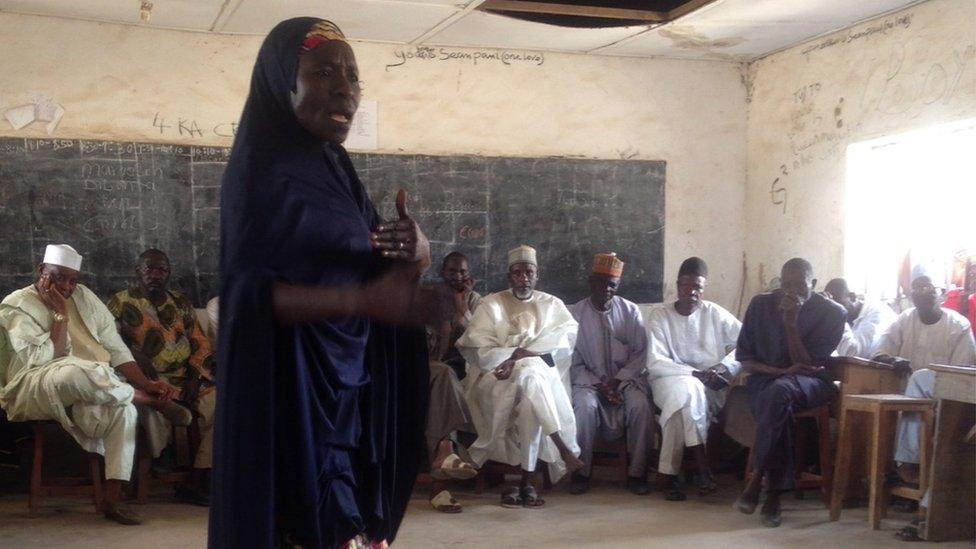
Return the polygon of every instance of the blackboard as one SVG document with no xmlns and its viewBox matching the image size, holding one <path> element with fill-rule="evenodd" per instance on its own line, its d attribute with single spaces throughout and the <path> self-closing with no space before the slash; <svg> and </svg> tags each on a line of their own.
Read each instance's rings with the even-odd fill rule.
<svg viewBox="0 0 976 549">
<path fill-rule="evenodd" d="M 621 294 L 637 302 L 661 301 L 663 264 L 665 162 L 653 161 L 368 154 L 352 154 L 352 159 L 374 202 L 386 217 L 394 217 L 393 197 L 400 186 L 409 191 L 410 209 L 431 241 L 435 275 L 444 254 L 456 249 L 469 256 L 479 292 L 485 293 L 506 288 L 506 250 L 523 243 L 538 248 L 541 278 L 539 288 L 572 303 L 586 295 L 586 279 L 594 252 L 616 251 L 627 263 Z M 135 258 L 144 248 L 159 247 L 171 257 L 173 286 L 187 293 L 199 307 L 217 291 L 219 185 L 230 149 L 221 147 L 61 139 L 0 138 L 0 290 L 4 294 L 30 283 L 46 243 L 71 243 L 85 256 L 83 282 L 104 298 L 132 283 Z"/>
</svg>

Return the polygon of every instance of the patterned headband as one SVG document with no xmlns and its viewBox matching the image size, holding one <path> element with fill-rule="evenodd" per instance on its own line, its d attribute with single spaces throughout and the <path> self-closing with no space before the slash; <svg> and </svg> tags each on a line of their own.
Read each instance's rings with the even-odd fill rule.
<svg viewBox="0 0 976 549">
<path fill-rule="evenodd" d="M 343 42 L 347 42 L 344 35 L 337 25 L 330 21 L 322 20 L 314 24 L 305 37 L 300 47 L 300 53 L 306 53 L 324 42 L 334 40 Z"/>
</svg>

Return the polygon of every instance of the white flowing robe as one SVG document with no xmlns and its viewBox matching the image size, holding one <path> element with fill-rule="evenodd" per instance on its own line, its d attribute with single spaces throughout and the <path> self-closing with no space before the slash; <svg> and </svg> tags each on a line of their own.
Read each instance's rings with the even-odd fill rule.
<svg viewBox="0 0 976 549">
<path fill-rule="evenodd" d="M 846 329 L 842 339 L 837 348 L 837 354 L 843 356 L 855 356 L 869 359 L 876 355 L 876 350 L 880 344 L 882 336 L 896 319 L 898 315 L 887 304 L 880 302 L 865 302 L 858 316 L 851 325 Z"/>
<path fill-rule="evenodd" d="M 976 361 L 976 345 L 968 320 L 957 312 L 943 308 L 941 318 L 935 324 L 927 325 L 920 320 L 917 309 L 911 308 L 900 315 L 884 334 L 874 356 L 883 354 L 908 359 L 912 370 L 926 369 L 932 364 L 961 365 L 973 365 Z"/>
<path fill-rule="evenodd" d="M 114 367 L 134 360 L 115 328 L 115 319 L 96 295 L 83 285 L 78 285 L 71 299 L 90 336 L 109 353 L 109 362 L 91 361 L 72 355 L 70 335 L 67 342 L 67 355 L 56 359 L 50 332 L 52 317 L 50 310 L 43 304 L 32 286 L 13 292 L 0 303 L 0 325 L 6 333 L 6 339 L 0 349 L 0 404 L 11 421 L 57 420 L 86 451 L 106 455 L 106 478 L 129 479 L 135 447 L 136 412 L 132 402 L 134 389 L 116 374 Z"/>
<path fill-rule="evenodd" d="M 480 465 L 489 460 L 518 465 L 529 471 L 534 470 L 537 458 L 549 463 L 551 479 L 555 482 L 565 473 L 565 465 L 549 435 L 556 431 L 571 450 L 577 453 L 575 419 L 570 400 L 570 362 L 579 326 L 560 299 L 536 290 L 528 300 L 518 300 L 509 289 L 485 297 L 475 311 L 466 331 L 455 345 L 466 360 L 465 395 L 478 438 L 469 450 L 472 459 Z M 550 354 L 556 366 L 551 367 L 537 356 L 517 360 L 511 377 L 505 381 L 496 379 L 492 371 L 519 347 L 541 355 Z"/>
<path fill-rule="evenodd" d="M 665 304 L 652 310 L 646 322 L 649 342 L 647 370 L 654 402 L 661 409 L 660 424 L 666 430 L 673 415 L 687 408 L 689 424 L 684 425 L 685 430 L 693 430 L 696 440 L 705 442 L 709 423 L 724 405 L 728 389 L 717 391 L 706 388 L 691 374 L 721 364 L 725 365 L 731 379 L 738 375 L 741 366 L 734 358 L 734 351 L 729 351 L 736 343 L 742 323 L 723 308 L 711 302 L 703 301 L 691 315 L 685 316 L 677 312 L 672 304 Z M 683 446 L 662 444 L 661 463 L 671 458 L 667 454 L 683 450 Z M 663 438 L 670 440 L 669 432 Z"/>
</svg>

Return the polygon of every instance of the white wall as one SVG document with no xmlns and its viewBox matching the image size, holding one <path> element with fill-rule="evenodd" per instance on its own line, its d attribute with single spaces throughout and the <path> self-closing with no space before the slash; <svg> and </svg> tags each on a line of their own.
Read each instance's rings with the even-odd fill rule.
<svg viewBox="0 0 976 549">
<path fill-rule="evenodd" d="M 674 296 L 673 281 L 678 264 L 689 255 L 699 255 L 709 261 L 711 276 L 710 298 L 734 309 L 739 295 L 744 244 L 746 97 L 740 66 L 721 62 L 632 59 L 544 53 L 544 63 L 459 60 L 409 60 L 396 68 L 398 47 L 367 43 L 353 44 L 366 86 L 363 98 L 379 102 L 379 152 L 461 155 L 546 156 L 653 159 L 667 161 L 665 263 L 666 300 Z M 55 136 L 119 140 L 139 140 L 229 145 L 229 137 L 220 137 L 239 116 L 260 38 L 210 35 L 0 13 L 0 107 L 18 105 L 35 93 L 50 95 L 68 110 Z M 1 135 L 31 136 L 44 134 L 40 123 L 18 131 L 0 121 Z M 180 117 L 185 128 L 200 128 L 202 135 L 179 134 Z"/>
<path fill-rule="evenodd" d="M 858 206 L 844 203 L 845 157 L 848 144 L 938 123 L 976 117 L 976 3 L 972 0 L 936 0 L 785 50 L 750 65 L 750 89 L 748 109 L 748 163 L 746 219 L 746 249 L 748 257 L 748 292 L 756 292 L 776 275 L 785 260 L 798 255 L 810 259 L 821 283 L 843 274 L 843 235 L 844 209 Z"/>
</svg>

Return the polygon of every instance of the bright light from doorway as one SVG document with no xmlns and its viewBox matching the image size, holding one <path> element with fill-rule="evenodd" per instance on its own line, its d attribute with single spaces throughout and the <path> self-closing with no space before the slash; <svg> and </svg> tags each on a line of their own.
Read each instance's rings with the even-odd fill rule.
<svg viewBox="0 0 976 549">
<path fill-rule="evenodd" d="M 899 272 L 908 253 L 913 265 L 925 265 L 937 284 L 948 279 L 951 259 L 961 248 L 976 256 L 976 118 L 960 122 L 941 125 L 850 145 L 847 149 L 847 173 L 845 207 L 845 275 L 853 291 L 866 294 L 869 298 L 891 300 L 897 297 Z"/>
</svg>

